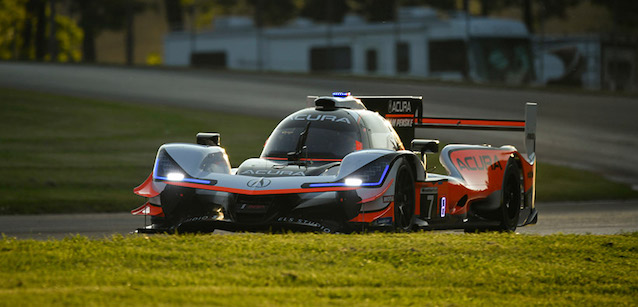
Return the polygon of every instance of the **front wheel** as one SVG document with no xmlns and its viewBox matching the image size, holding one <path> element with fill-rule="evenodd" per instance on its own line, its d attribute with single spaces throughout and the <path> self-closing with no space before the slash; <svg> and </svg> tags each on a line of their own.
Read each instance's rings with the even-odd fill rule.
<svg viewBox="0 0 638 307">
<path fill-rule="evenodd" d="M 394 204 L 394 226 L 396 231 L 410 231 L 413 226 L 413 218 L 415 210 L 415 200 L 414 177 L 410 168 L 406 164 L 402 164 L 398 169 L 395 183 Z"/>
</svg>

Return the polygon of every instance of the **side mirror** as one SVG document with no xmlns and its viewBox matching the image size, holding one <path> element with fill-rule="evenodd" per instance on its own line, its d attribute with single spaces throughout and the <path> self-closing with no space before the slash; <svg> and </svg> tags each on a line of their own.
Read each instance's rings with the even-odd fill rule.
<svg viewBox="0 0 638 307">
<path fill-rule="evenodd" d="M 209 146 L 220 146 L 220 134 L 218 133 L 198 133 L 196 136 L 197 140 L 197 144 Z"/>
<path fill-rule="evenodd" d="M 420 152 L 421 155 L 421 159 L 423 162 L 425 168 L 426 163 L 425 154 L 428 153 L 437 153 L 439 148 L 439 140 L 437 140 L 415 139 L 411 141 L 411 150 L 414 151 Z"/>
<path fill-rule="evenodd" d="M 411 150 L 421 152 L 422 154 L 429 153 L 437 153 L 439 150 L 439 140 L 438 140 L 415 139 L 411 141 Z"/>
</svg>

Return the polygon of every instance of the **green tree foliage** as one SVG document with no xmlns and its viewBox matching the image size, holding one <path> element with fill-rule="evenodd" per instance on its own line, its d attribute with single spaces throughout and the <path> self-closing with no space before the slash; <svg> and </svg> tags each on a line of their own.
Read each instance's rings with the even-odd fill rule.
<svg viewBox="0 0 638 307">
<path fill-rule="evenodd" d="M 57 15 L 55 19 L 56 21 L 56 37 L 58 49 L 57 61 L 62 62 L 79 62 L 82 56 L 81 47 L 83 36 L 82 31 L 72 19 L 66 16 Z"/>
<path fill-rule="evenodd" d="M 42 28 L 40 31 L 46 34 L 50 33 L 49 25 L 47 21 L 50 13 L 47 9 L 44 16 L 36 16 L 28 13 L 27 7 L 29 0 L 2 0 L 0 3 L 0 59 L 7 60 L 21 58 L 27 60 L 52 60 L 46 49 L 46 36 L 40 40 L 44 41 L 40 43 L 40 55 L 36 50 L 35 37 L 37 31 L 35 25 L 40 24 Z M 71 18 L 66 16 L 56 15 L 55 20 L 56 26 L 55 40 L 59 51 L 56 61 L 67 62 L 69 61 L 74 62 L 80 60 L 80 43 L 82 39 L 82 31 Z"/>
<path fill-rule="evenodd" d="M 225 0 L 181 0 L 181 6 L 190 14 L 197 15 L 192 17 L 196 18 L 196 28 L 201 28 L 211 24 L 216 16 L 233 15 L 251 16 L 254 20 L 255 25 L 262 26 L 278 26 L 284 24 L 296 16 L 299 10 L 298 1 L 292 0 L 280 0 L 276 1 L 262 0 L 241 0 L 237 1 Z"/>
<path fill-rule="evenodd" d="M 20 35 L 21 24 L 22 26 L 26 17 L 26 11 L 24 5 L 27 0 L 2 0 L 0 3 L 0 58 L 5 60 L 14 58 L 16 57 L 18 48 L 22 45 L 23 39 Z"/>
</svg>

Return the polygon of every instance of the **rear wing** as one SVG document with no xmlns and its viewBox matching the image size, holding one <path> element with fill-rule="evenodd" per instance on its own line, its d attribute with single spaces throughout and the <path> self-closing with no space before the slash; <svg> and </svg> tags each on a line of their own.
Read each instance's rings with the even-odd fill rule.
<svg viewBox="0 0 638 307">
<path fill-rule="evenodd" d="M 368 109 L 375 111 L 390 121 L 390 122 L 401 138 L 404 144 L 409 144 L 414 139 L 416 128 L 452 129 L 481 130 L 506 131 L 516 131 L 525 133 L 525 142 L 526 152 L 530 161 L 535 161 L 536 129 L 537 103 L 531 102 L 527 102 L 525 108 L 525 117 L 523 120 L 515 119 L 487 119 L 465 118 L 431 117 L 423 117 L 423 105 L 421 96 L 394 96 L 390 97 L 368 96 L 358 97 Z"/>
<path fill-rule="evenodd" d="M 531 162 L 535 160 L 536 129 L 537 103 L 531 102 L 526 102 L 525 113 L 525 118 L 522 120 L 453 118 L 441 117 L 423 117 L 423 100 L 422 96 L 356 96 L 365 106 L 369 110 L 375 111 L 388 120 L 392 125 L 404 144 L 410 144 L 415 137 L 415 128 L 454 129 L 485 130 L 504 131 L 516 131 L 525 133 L 525 144 L 527 156 Z M 312 104 L 316 96 L 308 96 L 308 105 Z"/>
</svg>

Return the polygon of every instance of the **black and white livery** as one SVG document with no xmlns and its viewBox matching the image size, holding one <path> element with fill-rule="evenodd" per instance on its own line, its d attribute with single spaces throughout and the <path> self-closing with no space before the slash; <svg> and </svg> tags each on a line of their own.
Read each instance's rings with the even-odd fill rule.
<svg viewBox="0 0 638 307">
<path fill-rule="evenodd" d="M 444 155 L 451 151 L 463 153 L 495 150 L 488 155 L 490 166 L 483 165 L 485 176 L 498 176 L 498 184 L 478 188 L 450 157 L 441 159 L 451 171 L 449 175 L 426 174 L 424 153 L 438 152 L 438 140 L 414 140 L 414 128 L 425 125 L 421 97 L 354 97 L 345 92 L 326 97 L 307 97 L 314 106 L 293 113 L 282 120 L 269 137 L 259 158 L 248 159 L 236 168 L 231 168 L 227 154 L 220 144 L 220 135 L 216 133 L 198 133 L 197 144 L 176 143 L 163 145 L 159 148 L 152 173 L 143 184 L 133 190 L 149 200 L 131 213 L 151 216 L 151 223 L 138 232 L 211 231 L 218 229 L 234 231 L 257 231 L 296 230 L 332 233 L 357 231 L 365 229 L 394 229 L 404 231 L 416 229 L 464 228 L 470 230 L 485 228 L 510 230 L 536 221 L 536 213 L 533 203 L 533 184 L 521 176 L 527 172 L 535 173 L 535 167 L 510 146 L 498 148 L 473 146 L 444 149 Z M 501 163 L 501 172 L 488 172 L 495 163 Z M 405 150 L 403 142 L 411 142 L 411 150 Z M 514 178 L 514 183 L 502 181 L 507 176 Z"/>
</svg>

